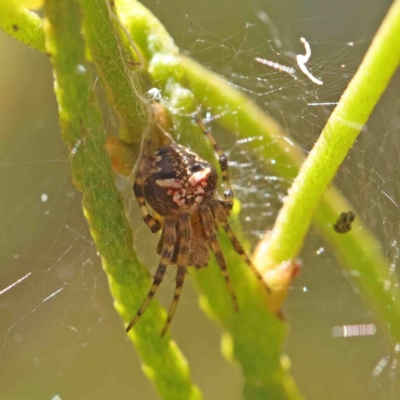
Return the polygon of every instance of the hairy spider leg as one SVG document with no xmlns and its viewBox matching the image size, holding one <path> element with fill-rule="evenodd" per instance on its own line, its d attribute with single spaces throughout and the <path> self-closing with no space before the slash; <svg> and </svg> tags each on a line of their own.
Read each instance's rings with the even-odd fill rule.
<svg viewBox="0 0 400 400">
<path fill-rule="evenodd" d="M 160 256 L 164 247 L 164 239 L 165 227 L 165 223 L 161 234 L 156 248 L 156 253 Z"/>
<path fill-rule="evenodd" d="M 204 230 L 210 244 L 211 248 L 215 255 L 217 263 L 221 270 L 228 288 L 230 295 L 232 299 L 235 311 L 239 310 L 237 298 L 231 281 L 229 277 L 227 269 L 226 262 L 218 241 L 216 233 L 214 221 L 212 213 L 210 209 L 207 205 L 202 205 L 199 209 L 200 216 L 203 224 Z"/>
<path fill-rule="evenodd" d="M 228 220 L 227 216 L 224 210 L 225 206 L 224 202 L 216 200 L 210 201 L 210 206 L 217 220 L 221 223 L 231 242 L 235 251 L 239 254 L 249 267 L 265 290 L 269 293 L 272 293 L 270 288 L 254 265 L 249 258 L 240 243 L 230 226 Z"/>
<path fill-rule="evenodd" d="M 196 122 L 200 128 L 211 143 L 213 145 L 214 149 L 218 156 L 224 188 L 224 198 L 227 205 L 232 210 L 233 202 L 233 192 L 230 185 L 230 178 L 228 166 L 228 160 L 224 152 L 221 148 L 216 140 L 213 136 L 211 132 L 212 132 L 210 127 L 206 127 L 197 113 L 194 116 Z"/>
<path fill-rule="evenodd" d="M 126 329 L 126 333 L 134 326 L 140 317 L 144 312 L 150 303 L 160 284 L 164 276 L 167 266 L 171 262 L 175 241 L 176 243 L 176 222 L 167 219 L 165 223 L 164 236 L 164 244 L 159 265 L 152 285 L 150 290 L 146 298 L 142 304 L 136 315 L 130 323 Z"/>
<path fill-rule="evenodd" d="M 163 337 L 167 331 L 175 313 L 178 303 L 182 289 L 183 284 L 186 273 L 186 267 L 178 267 L 177 273 L 176 276 L 176 286 L 174 295 L 173 300 L 168 313 L 168 316 L 161 333 L 161 337 Z"/>
<path fill-rule="evenodd" d="M 180 215 L 179 228 L 178 227 L 180 237 L 179 250 L 177 258 L 177 263 L 176 286 L 172 303 L 169 310 L 167 319 L 163 328 L 161 335 L 163 337 L 168 329 L 176 310 L 181 293 L 186 273 L 186 267 L 189 261 L 190 244 L 190 240 L 192 235 L 192 228 L 189 214 L 185 213 Z"/>
<path fill-rule="evenodd" d="M 147 161 L 147 155 L 151 142 L 149 139 L 145 144 L 143 153 L 139 164 L 139 168 L 137 176 L 134 183 L 133 190 L 140 207 L 142 215 L 144 221 L 153 233 L 159 232 L 161 226 L 160 222 L 151 216 L 148 211 L 145 201 L 143 191 L 143 187 L 146 177 L 146 171 L 145 164 Z"/>
</svg>

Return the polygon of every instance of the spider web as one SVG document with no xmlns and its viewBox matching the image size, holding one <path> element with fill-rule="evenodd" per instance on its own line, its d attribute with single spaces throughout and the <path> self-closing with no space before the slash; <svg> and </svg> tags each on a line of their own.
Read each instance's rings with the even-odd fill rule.
<svg viewBox="0 0 400 400">
<path fill-rule="evenodd" d="M 140 371 L 140 365 L 114 310 L 105 275 L 82 213 L 79 194 L 72 185 L 65 147 L 60 138 L 48 59 L 1 34 L 2 51 L 0 68 L 2 140 L 0 144 L 1 220 L 0 255 L 0 399 L 109 399 L 130 396 L 142 399 L 156 399 L 153 388 Z M 354 74 L 371 39 L 390 5 L 390 0 L 375 2 L 364 0 L 343 1 L 311 0 L 306 2 L 241 0 L 229 1 L 152 1 L 144 2 L 161 20 L 184 52 L 223 76 L 275 118 L 306 152 L 310 150 L 348 82 Z M 377 322 L 372 308 L 362 300 L 352 279 L 343 271 L 324 240 L 312 229 L 301 255 L 304 267 L 295 281 L 285 309 L 291 332 L 286 345 L 295 379 L 306 399 L 400 399 L 398 362 L 400 347 Z M 398 274 L 400 185 L 398 155 L 400 150 L 399 79 L 397 74 L 338 172 L 334 183 L 356 208 L 355 212 L 381 241 L 394 274 Z M 172 329 L 191 366 L 194 381 L 200 385 L 207 399 L 239 399 L 243 382 L 239 371 L 226 363 L 219 351 L 220 331 L 198 311 L 196 297 L 187 284 Z M 247 142 L 259 140 L 248 131 L 246 141 L 222 132 L 213 124 L 214 133 L 229 157 L 235 194 L 242 202 L 241 225 L 253 245 L 273 223 L 290 182 L 273 175 L 249 151 Z M 155 270 L 155 238 L 133 213 L 134 234 L 141 239 L 141 258 Z M 320 86 L 300 70 L 296 56 L 306 54 L 302 36 L 310 44 L 312 55 L 305 65 L 313 76 L 324 83 Z M 156 297 L 169 303 L 174 276 L 167 277 Z M 110 109 L 108 130 L 114 129 L 113 115 Z"/>
</svg>

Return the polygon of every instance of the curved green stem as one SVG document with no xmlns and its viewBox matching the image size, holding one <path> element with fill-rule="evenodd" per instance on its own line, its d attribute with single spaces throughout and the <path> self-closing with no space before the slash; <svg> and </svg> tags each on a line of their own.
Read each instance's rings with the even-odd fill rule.
<svg viewBox="0 0 400 400">
<path fill-rule="evenodd" d="M 85 57 L 85 43 L 80 33 L 81 29 L 80 7 L 77 0 L 60 1 L 56 0 L 47 0 L 45 9 L 48 20 L 46 27 L 46 48 L 49 53 L 53 66 L 55 81 L 55 90 L 58 102 L 62 136 L 68 147 L 74 185 L 82 192 L 83 209 L 109 281 L 116 308 L 126 322 L 130 321 L 151 286 L 147 270 L 139 262 L 133 248 L 132 235 L 120 195 L 114 184 L 115 178 L 111 168 L 110 160 L 105 149 L 106 137 L 102 124 L 101 114 L 96 99 L 92 94 L 93 82 L 90 72 L 90 66 Z M 160 335 L 166 312 L 154 300 L 142 320 L 129 335 L 135 344 L 143 363 L 144 372 L 155 383 L 161 398 L 173 400 L 201 399 L 201 395 L 197 387 L 192 384 L 189 369 L 186 361 L 173 341 L 162 339 Z"/>
</svg>

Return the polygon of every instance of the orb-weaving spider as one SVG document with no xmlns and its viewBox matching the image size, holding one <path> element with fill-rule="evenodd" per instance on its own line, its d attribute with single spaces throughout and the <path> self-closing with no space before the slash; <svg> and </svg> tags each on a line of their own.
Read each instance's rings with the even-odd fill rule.
<svg viewBox="0 0 400 400">
<path fill-rule="evenodd" d="M 164 276 L 168 265 L 177 265 L 175 294 L 161 336 L 165 334 L 174 315 L 180 295 L 188 266 L 193 266 L 197 269 L 206 267 L 209 259 L 209 248 L 213 253 L 222 272 L 236 311 L 239 309 L 236 295 L 228 274 L 226 262 L 217 238 L 217 221 L 221 224 L 228 235 L 235 250 L 244 260 L 268 293 L 270 289 L 245 252 L 228 223 L 228 217 L 233 205 L 233 193 L 230 186 L 227 158 L 210 132 L 196 113 L 195 119 L 205 135 L 211 142 L 218 156 L 224 188 L 224 200 L 217 199 L 217 172 L 209 163 L 185 147 L 177 144 L 171 144 L 158 148 L 153 154 L 149 154 L 150 141 L 146 143 L 133 189 L 141 210 L 145 222 L 154 234 L 162 228 L 162 234 L 157 247 L 157 253 L 162 256 L 150 291 L 137 313 L 126 329 L 127 332 L 133 327 L 148 306 Z M 146 203 L 161 217 L 161 222 L 149 214 Z"/>
</svg>

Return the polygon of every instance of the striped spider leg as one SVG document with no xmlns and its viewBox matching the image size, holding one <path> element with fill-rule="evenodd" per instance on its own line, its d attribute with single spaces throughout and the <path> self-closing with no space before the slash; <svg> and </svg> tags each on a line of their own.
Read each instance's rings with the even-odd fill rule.
<svg viewBox="0 0 400 400">
<path fill-rule="evenodd" d="M 240 243 L 230 226 L 228 220 L 228 215 L 226 210 L 230 211 L 230 206 L 225 203 L 225 202 L 217 200 L 213 200 L 210 204 L 211 209 L 217 220 L 220 223 L 227 234 L 232 244 L 234 249 L 242 258 L 267 292 L 268 293 L 272 292 L 267 283 L 264 280 L 259 272 L 253 264 Z"/>
<path fill-rule="evenodd" d="M 146 144 L 134 185 L 134 192 L 142 212 L 143 219 L 153 233 L 163 229 L 156 251 L 161 257 L 156 274 L 149 292 L 135 316 L 126 329 L 127 332 L 134 326 L 150 303 L 164 276 L 168 266 L 176 265 L 176 283 L 174 296 L 161 335 L 165 335 L 175 313 L 188 267 L 193 265 L 197 270 L 206 267 L 209 260 L 209 252 L 212 251 L 224 277 L 235 311 L 239 309 L 238 303 L 234 288 L 230 280 L 226 263 L 217 236 L 217 223 L 221 224 L 228 235 L 235 251 L 241 256 L 264 287 L 269 293 L 269 288 L 249 259 L 229 225 L 228 218 L 233 202 L 233 194 L 230 183 L 227 158 L 212 135 L 210 129 L 205 127 L 201 119 L 196 114 L 195 119 L 205 135 L 211 142 L 218 156 L 224 188 L 224 201 L 218 199 L 217 190 L 218 175 L 212 165 L 188 149 L 178 144 L 171 144 L 158 148 L 153 154 L 149 152 L 150 142 Z M 151 216 L 148 210 L 148 206 L 160 216 L 161 222 Z"/>
<path fill-rule="evenodd" d="M 214 149 L 218 156 L 224 188 L 224 201 L 213 199 L 210 203 L 211 210 L 217 221 L 220 222 L 228 236 L 235 250 L 243 259 L 260 282 L 260 283 L 269 294 L 271 290 L 249 258 L 231 228 L 228 221 L 229 214 L 233 206 L 233 192 L 230 185 L 230 178 L 228 166 L 228 160 L 225 154 L 211 133 L 211 129 L 205 126 L 197 112 L 194 117 L 197 123 L 205 135 L 210 141 L 214 148 Z"/>
<path fill-rule="evenodd" d="M 230 178 L 228 166 L 228 160 L 225 154 L 211 133 L 211 128 L 205 126 L 198 112 L 194 116 L 195 121 L 213 146 L 218 158 L 219 163 L 221 171 L 222 179 L 224 187 L 224 193 L 225 205 L 230 212 L 233 206 L 233 192 L 230 185 Z"/>
<path fill-rule="evenodd" d="M 126 333 L 132 328 L 143 313 L 145 311 L 157 290 L 165 274 L 168 265 L 172 257 L 173 252 L 176 241 L 176 225 L 175 221 L 170 220 L 166 220 L 163 232 L 164 243 L 161 255 L 161 259 L 156 272 L 153 283 L 149 292 L 133 320 L 130 323 L 126 329 Z"/>
</svg>

